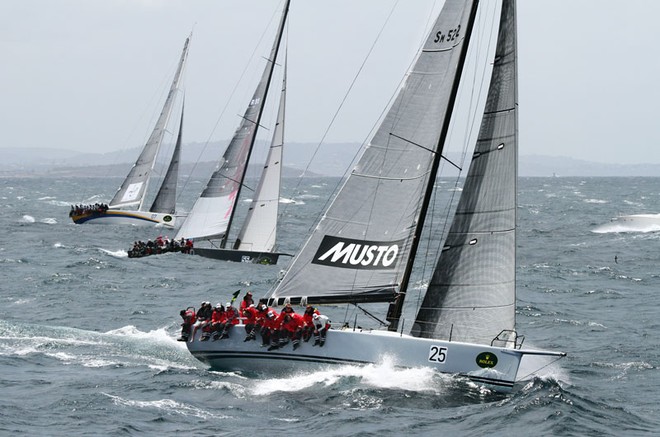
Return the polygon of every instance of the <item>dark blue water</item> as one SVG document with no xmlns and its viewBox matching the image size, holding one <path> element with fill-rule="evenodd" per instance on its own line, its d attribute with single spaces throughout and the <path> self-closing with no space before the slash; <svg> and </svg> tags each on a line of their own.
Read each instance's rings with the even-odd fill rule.
<svg viewBox="0 0 660 437">
<path fill-rule="evenodd" d="M 569 357 L 526 376 L 542 364 L 527 362 L 513 394 L 492 393 L 462 379 L 417 369 L 397 370 L 387 365 L 337 368 L 280 379 L 247 378 L 239 374 L 213 372 L 191 357 L 183 344 L 177 342 L 180 309 L 206 300 L 223 302 L 237 289 L 266 293 L 284 266 L 258 266 L 223 262 L 177 254 L 128 260 L 125 252 L 135 239 L 154 238 L 158 231 L 144 228 L 73 225 L 67 217 L 70 203 L 108 199 L 120 181 L 113 179 L 3 179 L 0 191 L 0 223 L 4 236 L 0 245 L 0 435 L 167 435 L 190 432 L 203 435 L 431 435 L 655 435 L 660 424 L 657 389 L 659 385 L 660 232 L 591 232 L 618 214 L 660 212 L 660 178 L 522 178 L 519 199 L 518 331 L 526 336 L 525 346 L 566 351 Z M 285 196 L 299 202 L 285 206 L 280 241 L 282 251 L 295 251 L 338 180 L 316 178 L 293 190 L 298 181 L 286 181 Z M 414 283 L 423 285 L 424 277 L 419 270 Z"/>
</svg>

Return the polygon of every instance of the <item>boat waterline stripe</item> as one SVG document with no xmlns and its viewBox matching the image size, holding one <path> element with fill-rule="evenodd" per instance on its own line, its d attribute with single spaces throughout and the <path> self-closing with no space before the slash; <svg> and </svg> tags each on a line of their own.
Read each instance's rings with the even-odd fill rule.
<svg viewBox="0 0 660 437">
<path fill-rule="evenodd" d="M 146 221 L 154 223 L 158 223 L 160 221 L 144 217 L 137 216 L 125 213 L 114 213 L 110 214 L 106 213 L 102 215 L 94 215 L 86 217 L 85 216 L 79 218 L 73 217 L 73 221 L 78 224 L 81 224 L 95 219 L 102 218 L 115 218 L 115 217 Z"/>
<path fill-rule="evenodd" d="M 202 361 L 208 361 L 208 359 L 250 358 L 255 359 L 271 359 L 321 363 L 324 364 L 363 364 L 361 365 L 371 364 L 371 362 L 358 360 L 331 358 L 322 358 L 306 355 L 293 355 L 285 353 L 272 352 L 201 352 L 193 351 L 193 356 Z"/>
<path fill-rule="evenodd" d="M 191 351 L 192 355 L 199 360 L 205 362 L 217 359 L 262 359 L 285 360 L 301 362 L 308 362 L 326 364 L 359 364 L 363 365 L 372 364 L 371 362 L 358 360 L 331 358 L 322 358 L 306 355 L 295 355 L 271 351 L 269 352 L 209 352 Z M 508 381 L 465 374 L 460 375 L 479 383 L 488 384 L 496 386 L 512 388 L 515 381 Z"/>
</svg>

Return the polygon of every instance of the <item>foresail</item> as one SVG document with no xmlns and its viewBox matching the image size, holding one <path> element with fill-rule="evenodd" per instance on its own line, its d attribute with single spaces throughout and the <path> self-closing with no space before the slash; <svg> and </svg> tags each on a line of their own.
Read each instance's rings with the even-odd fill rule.
<svg viewBox="0 0 660 437">
<path fill-rule="evenodd" d="M 179 164 L 181 151 L 183 120 L 183 105 L 182 108 L 181 117 L 177 139 L 170 163 L 162 183 L 154 201 L 149 211 L 158 213 L 171 214 L 175 214 L 176 210 L 176 194 L 179 172 Z"/>
<path fill-rule="evenodd" d="M 285 63 L 283 81 L 276 124 L 267 158 L 256 190 L 245 221 L 237 239 L 234 249 L 261 252 L 272 252 L 275 246 L 279 203 L 284 135 L 285 108 L 286 98 L 286 65 Z"/>
<path fill-rule="evenodd" d="M 134 207 L 141 210 L 148 184 L 165 132 L 166 128 L 174 103 L 180 80 L 187 56 L 190 37 L 188 37 L 185 42 L 179 63 L 167 97 L 164 105 L 153 130 L 140 155 L 124 181 L 111 201 L 109 206 L 114 209 Z"/>
<path fill-rule="evenodd" d="M 397 292 L 411 254 L 416 226 L 419 220 L 424 196 L 432 177 L 435 155 L 440 154 L 443 146 L 441 136 L 447 125 L 444 121 L 449 116 L 456 81 L 464 55 L 463 48 L 473 9 L 473 1 L 447 0 L 420 54 L 387 114 L 350 175 L 302 249 L 294 260 L 282 281 L 272 294 L 274 298 L 305 296 L 309 302 L 345 301 L 350 302 L 390 301 Z"/>
<path fill-rule="evenodd" d="M 490 86 L 480 132 L 455 216 L 438 263 L 414 325 L 412 334 L 416 336 L 485 344 L 489 344 L 503 330 L 513 330 L 515 326 L 515 255 L 517 156 L 517 70 L 515 0 L 503 0 L 498 40 Z"/>
<path fill-rule="evenodd" d="M 282 15 L 276 37 L 260 81 L 244 114 L 240 124 L 222 157 L 219 168 L 213 173 L 205 188 L 193 207 L 179 230 L 176 238 L 206 239 L 225 238 L 233 216 L 235 205 L 238 199 L 247 167 L 248 161 L 256 136 L 271 78 L 289 8 L 289 0 L 287 0 Z"/>
</svg>

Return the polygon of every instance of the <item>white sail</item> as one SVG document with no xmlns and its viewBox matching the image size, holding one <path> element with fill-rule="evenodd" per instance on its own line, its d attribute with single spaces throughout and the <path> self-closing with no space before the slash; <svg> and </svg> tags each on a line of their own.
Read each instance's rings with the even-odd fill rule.
<svg viewBox="0 0 660 437">
<path fill-rule="evenodd" d="M 141 211 L 148 185 L 163 139 L 172 110 L 187 56 L 190 37 L 188 37 L 185 42 L 178 66 L 164 105 L 152 132 L 141 153 L 109 205 L 110 209 L 121 209 L 134 208 Z"/>
<path fill-rule="evenodd" d="M 240 124 L 222 157 L 218 168 L 213 174 L 176 235 L 176 239 L 184 238 L 197 240 L 202 239 L 210 240 L 218 238 L 223 238 L 221 244 L 224 246 L 235 210 L 235 206 L 240 193 L 261 118 L 273 71 L 280 45 L 289 8 L 289 0 L 286 1 L 275 40 L 259 83 L 241 120 Z"/>
<path fill-rule="evenodd" d="M 284 136 L 284 132 L 286 89 L 286 66 L 285 64 L 283 82 L 276 124 L 267 158 L 256 190 L 245 221 L 233 249 L 260 252 L 272 252 L 275 246 L 279 204 Z"/>
</svg>

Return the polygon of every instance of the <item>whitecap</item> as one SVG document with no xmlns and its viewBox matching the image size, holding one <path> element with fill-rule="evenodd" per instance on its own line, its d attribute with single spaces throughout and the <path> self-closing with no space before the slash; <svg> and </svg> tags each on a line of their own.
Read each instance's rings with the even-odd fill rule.
<svg viewBox="0 0 660 437">
<path fill-rule="evenodd" d="M 23 215 L 19 222 L 24 223 L 35 223 L 35 221 L 36 221 L 34 217 L 29 215 Z"/>
<path fill-rule="evenodd" d="M 99 248 L 99 251 L 106 254 L 116 258 L 128 258 L 128 252 L 124 250 L 121 250 L 113 251 L 101 248 Z"/>
<path fill-rule="evenodd" d="M 39 223 L 48 224 L 56 224 L 58 223 L 56 219 L 54 218 L 45 218 L 38 220 L 41 222 Z"/>
</svg>

